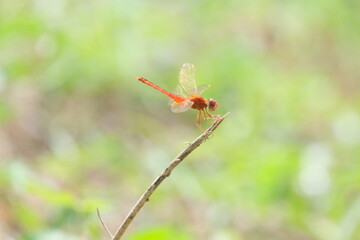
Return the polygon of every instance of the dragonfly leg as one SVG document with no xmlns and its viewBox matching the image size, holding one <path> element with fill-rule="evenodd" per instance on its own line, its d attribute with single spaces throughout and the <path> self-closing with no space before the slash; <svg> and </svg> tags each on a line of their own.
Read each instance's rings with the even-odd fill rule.
<svg viewBox="0 0 360 240">
<path fill-rule="evenodd" d="M 195 123 L 197 127 L 198 127 L 201 132 L 205 131 L 204 130 L 200 122 L 201 112 L 202 111 L 199 111 L 196 118 Z"/>
<path fill-rule="evenodd" d="M 210 123 L 213 123 L 212 118 L 207 117 L 208 111 L 207 113 L 206 109 L 204 109 L 202 110 L 203 120 L 204 120 Z"/>
<path fill-rule="evenodd" d="M 211 122 L 213 122 L 221 116 L 219 115 L 209 113 L 207 109 L 204 109 L 204 112 L 210 117 L 206 119 L 211 119 L 210 123 Z"/>
<path fill-rule="evenodd" d="M 204 109 L 201 109 L 200 112 L 201 112 L 201 116 L 204 121 L 207 121 L 207 119 Z"/>
</svg>

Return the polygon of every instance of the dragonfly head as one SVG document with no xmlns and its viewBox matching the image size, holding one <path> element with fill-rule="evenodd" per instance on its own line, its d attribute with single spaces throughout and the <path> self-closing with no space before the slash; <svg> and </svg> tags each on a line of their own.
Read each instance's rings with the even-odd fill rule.
<svg viewBox="0 0 360 240">
<path fill-rule="evenodd" d="M 211 98 L 208 100 L 208 109 L 211 111 L 217 110 L 216 109 L 218 105 L 217 101 Z"/>
</svg>

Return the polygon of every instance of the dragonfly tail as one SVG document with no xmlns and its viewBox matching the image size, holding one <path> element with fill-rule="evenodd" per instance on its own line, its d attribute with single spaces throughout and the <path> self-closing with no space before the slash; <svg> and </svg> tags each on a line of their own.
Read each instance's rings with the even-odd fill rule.
<svg viewBox="0 0 360 240">
<path fill-rule="evenodd" d="M 141 77 L 136 77 L 137 80 L 142 82 L 147 85 L 150 86 L 166 95 L 171 98 L 176 102 L 181 102 L 185 100 L 186 98 L 179 96 L 168 91 L 160 87 L 146 79 Z"/>
</svg>

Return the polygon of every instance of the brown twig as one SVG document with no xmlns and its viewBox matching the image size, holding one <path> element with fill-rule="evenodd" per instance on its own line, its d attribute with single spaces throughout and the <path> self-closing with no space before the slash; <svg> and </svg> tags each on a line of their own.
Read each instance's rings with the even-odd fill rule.
<svg viewBox="0 0 360 240">
<path fill-rule="evenodd" d="M 113 237 L 113 236 L 109 230 L 106 225 L 103 221 L 102 219 L 98 208 L 96 208 L 98 217 L 104 228 L 110 236 L 112 239 Z"/>
<path fill-rule="evenodd" d="M 131 210 L 115 234 L 112 238 L 112 240 L 120 240 L 121 238 L 132 221 L 136 216 L 140 210 L 149 199 L 151 195 L 166 177 L 168 177 L 174 168 L 186 157 L 194 150 L 202 144 L 221 123 L 225 118 L 229 114 L 227 114 L 222 117 L 219 117 L 213 124 L 213 125 L 204 132 L 197 138 L 183 151 L 168 165 L 161 175 L 156 178 L 155 180 L 140 198 Z"/>
</svg>

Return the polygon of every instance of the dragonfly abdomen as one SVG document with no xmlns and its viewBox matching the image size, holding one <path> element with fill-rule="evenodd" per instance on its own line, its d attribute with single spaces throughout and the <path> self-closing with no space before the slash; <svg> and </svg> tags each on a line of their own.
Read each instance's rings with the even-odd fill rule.
<svg viewBox="0 0 360 240">
<path fill-rule="evenodd" d="M 160 87 L 144 78 L 140 77 L 137 77 L 136 79 L 152 87 L 166 95 L 171 98 L 176 102 L 178 103 L 184 101 L 185 99 L 185 98 L 169 92 L 166 90 Z"/>
</svg>

